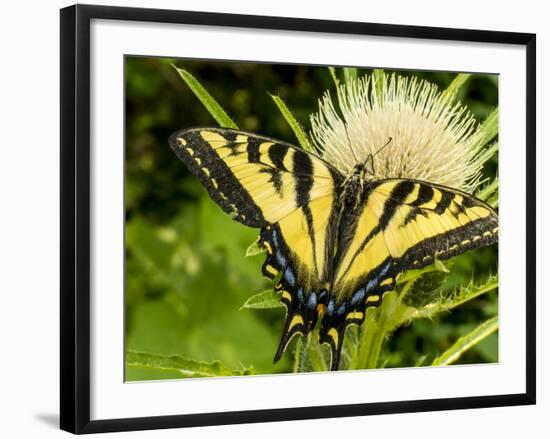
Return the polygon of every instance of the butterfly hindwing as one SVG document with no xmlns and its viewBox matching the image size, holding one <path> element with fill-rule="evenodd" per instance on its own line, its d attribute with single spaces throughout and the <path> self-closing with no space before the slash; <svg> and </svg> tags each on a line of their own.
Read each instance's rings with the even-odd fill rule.
<svg viewBox="0 0 550 439">
<path fill-rule="evenodd" d="M 498 220 L 496 212 L 485 203 L 461 191 L 420 181 L 399 179 L 392 179 L 372 183 L 365 192 L 362 206 L 353 221 L 346 221 L 350 229 L 343 234 L 350 236 L 339 250 L 331 290 L 334 303 L 329 305 L 321 326 L 321 340 L 331 344 L 333 354 L 332 367 L 336 369 L 345 327 L 351 323 L 361 323 L 365 316 L 366 307 L 380 305 L 384 292 L 394 290 L 397 275 L 409 269 L 420 269 L 433 263 L 436 258 L 444 260 L 468 250 L 493 243 L 498 239 Z"/>
<path fill-rule="evenodd" d="M 287 310 L 287 314 L 282 338 L 274 360 L 278 360 L 294 334 L 305 334 L 314 327 L 322 304 L 328 292 L 332 260 L 330 250 L 333 246 L 333 226 L 335 218 L 334 197 L 326 196 L 309 201 L 307 208 L 298 209 L 285 217 L 278 223 L 263 230 L 260 236 L 260 245 L 267 250 L 268 256 L 263 267 L 264 274 L 271 278 L 281 275 L 276 287 L 281 293 L 281 299 Z"/>
</svg>

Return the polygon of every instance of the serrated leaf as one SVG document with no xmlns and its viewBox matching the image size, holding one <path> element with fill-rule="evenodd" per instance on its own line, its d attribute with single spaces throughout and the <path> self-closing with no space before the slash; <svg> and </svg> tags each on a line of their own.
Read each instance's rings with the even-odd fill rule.
<svg viewBox="0 0 550 439">
<path fill-rule="evenodd" d="M 431 365 L 448 365 L 457 361 L 463 354 L 476 345 L 488 336 L 495 332 L 498 328 L 498 315 L 487 320 L 480 325 L 468 334 L 460 338 L 447 350 L 433 361 Z"/>
<path fill-rule="evenodd" d="M 312 148 L 309 140 L 307 134 L 303 130 L 301 126 L 284 102 L 279 96 L 270 95 L 273 100 L 277 106 L 283 116 L 293 131 L 302 149 L 306 151 L 311 152 Z"/>
<path fill-rule="evenodd" d="M 273 290 L 266 290 L 248 298 L 240 309 L 270 309 L 284 307 L 284 306 L 280 301 L 280 294 Z"/>
<path fill-rule="evenodd" d="M 445 273 L 449 273 L 450 271 L 443 261 L 436 259 L 434 262 L 433 267 L 434 265 L 434 271 L 437 271 Z"/>
<path fill-rule="evenodd" d="M 430 318 L 442 312 L 450 310 L 486 293 L 490 292 L 498 288 L 498 275 L 490 276 L 484 283 L 478 285 L 472 284 L 458 288 L 455 292 L 436 301 L 419 308 L 415 308 L 403 305 L 406 309 L 400 310 L 400 322 L 405 322 L 419 318 Z"/>
<path fill-rule="evenodd" d="M 179 372 L 185 377 L 193 378 L 194 377 L 210 377 L 223 376 L 250 375 L 254 373 L 253 368 L 245 368 L 238 370 L 228 368 L 219 361 L 214 361 L 210 363 L 191 360 L 176 355 L 168 356 L 151 353 L 126 351 L 125 360 L 125 366 L 146 368 L 158 370 L 171 371 Z"/>
<path fill-rule="evenodd" d="M 246 250 L 245 256 L 250 257 L 248 256 L 253 256 L 261 254 L 265 252 L 265 249 L 261 248 L 258 243 L 258 241 L 256 241 L 251 244 L 250 244 Z"/>
<path fill-rule="evenodd" d="M 195 77 L 184 68 L 179 68 L 173 65 L 174 68 L 204 106 L 214 118 L 220 126 L 220 127 L 238 129 L 237 125 L 229 116 L 221 106 L 210 94 Z"/>
<path fill-rule="evenodd" d="M 434 272 L 438 272 L 449 273 L 450 271 L 445 264 L 445 263 L 437 259 L 436 259 L 434 263 L 422 269 L 414 270 L 409 270 L 403 273 L 398 277 L 397 282 L 399 284 L 405 283 L 413 279 L 415 279 L 427 273 Z"/>
</svg>

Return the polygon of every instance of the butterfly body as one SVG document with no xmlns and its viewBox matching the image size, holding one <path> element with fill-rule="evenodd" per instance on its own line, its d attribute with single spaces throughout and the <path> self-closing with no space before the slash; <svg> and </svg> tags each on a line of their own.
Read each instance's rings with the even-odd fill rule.
<svg viewBox="0 0 550 439">
<path fill-rule="evenodd" d="M 267 254 L 262 270 L 265 276 L 276 281 L 275 288 L 287 310 L 283 333 L 274 360 L 279 359 L 294 336 L 308 334 L 320 320 L 319 341 L 331 345 L 331 370 L 337 370 L 346 327 L 351 324 L 362 324 L 368 307 L 380 305 L 384 293 L 395 289 L 397 275 L 409 269 L 426 267 L 437 259 L 447 259 L 468 250 L 496 242 L 498 237 L 498 216 L 490 206 L 461 191 L 432 183 L 402 178 L 374 180 L 365 163 L 358 163 L 349 175 L 345 175 L 317 156 L 280 141 L 240 131 L 216 128 L 193 128 L 175 133 L 170 139 L 170 144 L 175 153 L 201 181 L 214 201 L 237 221 L 260 230 L 258 244 Z"/>
</svg>

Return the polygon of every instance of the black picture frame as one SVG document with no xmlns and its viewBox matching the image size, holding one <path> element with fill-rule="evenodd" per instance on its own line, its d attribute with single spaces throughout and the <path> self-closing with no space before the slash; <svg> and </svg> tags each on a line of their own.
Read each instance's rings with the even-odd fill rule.
<svg viewBox="0 0 550 439">
<path fill-rule="evenodd" d="M 61 244 L 61 348 L 60 427 L 74 434 L 229 424 L 412 412 L 536 404 L 535 302 L 536 274 L 535 184 L 536 38 L 534 34 L 336 21 L 135 8 L 76 5 L 61 10 L 60 31 L 61 69 L 61 156 Z M 90 119 L 90 22 L 94 19 L 117 20 L 220 26 L 234 27 L 397 37 L 521 45 L 526 47 L 526 144 L 527 148 L 526 273 L 526 392 L 516 394 L 438 399 L 276 409 L 215 413 L 188 414 L 120 419 L 90 420 L 90 413 Z"/>
</svg>

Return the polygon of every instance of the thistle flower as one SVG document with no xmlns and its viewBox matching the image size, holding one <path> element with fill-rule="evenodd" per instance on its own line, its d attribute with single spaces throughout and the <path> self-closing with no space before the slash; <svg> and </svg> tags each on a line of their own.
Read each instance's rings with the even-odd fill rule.
<svg viewBox="0 0 550 439">
<path fill-rule="evenodd" d="M 337 87 L 338 112 L 328 91 L 319 102 L 319 111 L 311 116 L 313 147 L 318 154 L 346 175 L 352 173 L 355 164 L 365 161 L 369 155 L 374 155 L 374 179 L 392 178 L 412 178 L 445 185 L 471 192 L 479 185 L 484 158 L 481 153 L 484 142 L 481 136 L 476 134 L 478 127 L 472 113 L 450 93 L 442 93 L 435 84 L 415 78 L 409 78 L 394 74 L 390 75 L 383 74 L 378 76 L 367 75 L 359 79 L 353 79 Z M 382 148 L 391 138 L 391 143 Z"/>
</svg>

